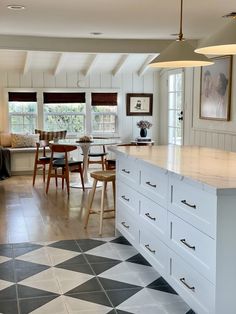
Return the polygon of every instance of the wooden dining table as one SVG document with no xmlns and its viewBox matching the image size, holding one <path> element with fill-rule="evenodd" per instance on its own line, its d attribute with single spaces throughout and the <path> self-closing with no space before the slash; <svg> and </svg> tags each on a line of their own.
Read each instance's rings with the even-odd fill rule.
<svg viewBox="0 0 236 314">
<path fill-rule="evenodd" d="M 81 148 L 83 155 L 83 167 L 84 187 L 85 189 L 89 189 L 92 188 L 92 184 L 93 184 L 88 175 L 88 157 L 89 151 L 91 146 L 101 146 L 105 145 L 108 146 L 115 145 L 120 143 L 120 141 L 118 137 L 111 137 L 107 138 L 99 137 L 95 138 L 95 136 L 92 141 L 86 141 L 88 142 L 81 141 L 77 139 L 62 139 L 58 141 L 58 144 L 67 145 L 75 145 Z M 82 188 L 82 184 L 79 182 L 72 182 L 74 183 L 70 183 L 70 187 L 75 188 Z"/>
</svg>

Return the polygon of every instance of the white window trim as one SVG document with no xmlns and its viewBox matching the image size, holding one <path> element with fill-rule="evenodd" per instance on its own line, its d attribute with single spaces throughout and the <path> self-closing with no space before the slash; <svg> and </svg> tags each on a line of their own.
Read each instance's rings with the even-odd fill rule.
<svg viewBox="0 0 236 314">
<path fill-rule="evenodd" d="M 5 122 L 4 129 L 6 132 L 10 132 L 10 128 L 8 116 L 9 115 L 8 104 L 8 92 L 37 92 L 37 109 L 36 128 L 44 129 L 43 122 L 44 124 L 43 96 L 43 92 L 86 92 L 86 99 L 85 120 L 85 134 L 92 135 L 92 119 L 91 97 L 92 93 L 98 92 L 105 93 L 117 93 L 117 97 L 118 97 L 117 101 L 116 126 L 116 132 L 112 133 L 102 132 L 94 132 L 94 134 L 106 137 L 119 137 L 120 130 L 119 129 L 119 117 L 121 113 L 121 90 L 112 88 L 111 89 L 95 88 L 35 88 L 4 88 L 4 101 L 5 105 L 4 107 L 6 120 Z M 90 120 L 86 117 L 91 117 Z"/>
</svg>

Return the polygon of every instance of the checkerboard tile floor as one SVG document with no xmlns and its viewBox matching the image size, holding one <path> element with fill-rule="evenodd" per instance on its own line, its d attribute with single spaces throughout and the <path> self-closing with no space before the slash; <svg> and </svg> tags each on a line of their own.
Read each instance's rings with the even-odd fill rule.
<svg viewBox="0 0 236 314">
<path fill-rule="evenodd" d="M 194 314 L 187 304 L 183 301 L 167 283 L 133 247 L 122 237 L 116 238 L 100 239 L 66 240 L 62 241 L 42 243 L 28 243 L 0 245 L 0 313 L 7 314 L 103 314 L 144 314 Z"/>
</svg>

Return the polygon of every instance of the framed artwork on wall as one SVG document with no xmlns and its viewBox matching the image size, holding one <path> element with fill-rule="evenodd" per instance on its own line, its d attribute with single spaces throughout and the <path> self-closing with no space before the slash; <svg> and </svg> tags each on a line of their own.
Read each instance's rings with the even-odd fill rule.
<svg viewBox="0 0 236 314">
<path fill-rule="evenodd" d="M 147 93 L 140 94 L 134 93 L 130 93 L 126 95 L 126 112 L 127 116 L 142 116 L 147 115 L 145 116 L 150 116 L 152 115 L 153 101 L 153 94 L 145 94 Z"/>
<path fill-rule="evenodd" d="M 210 66 L 205 66 L 201 68 L 201 76 L 200 99 L 200 114 L 199 112 L 200 119 L 204 119 L 217 120 L 228 121 L 230 118 L 231 87 L 232 75 L 232 56 L 225 56 L 221 57 L 213 58 L 214 64 Z"/>
</svg>

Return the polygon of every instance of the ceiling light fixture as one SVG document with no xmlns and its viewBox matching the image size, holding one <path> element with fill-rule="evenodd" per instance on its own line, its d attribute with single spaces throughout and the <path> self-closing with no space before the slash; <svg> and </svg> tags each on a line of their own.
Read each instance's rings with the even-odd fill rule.
<svg viewBox="0 0 236 314">
<path fill-rule="evenodd" d="M 210 65 L 214 63 L 203 55 L 194 52 L 194 48 L 188 42 L 184 40 L 183 35 L 182 29 L 183 13 L 183 0 L 181 0 L 180 19 L 180 30 L 178 35 L 178 39 L 172 43 L 165 49 L 161 52 L 159 56 L 154 59 L 149 65 L 152 67 L 167 68 L 196 67 Z"/>
<path fill-rule="evenodd" d="M 8 5 L 7 8 L 11 10 L 23 10 L 26 8 L 22 5 Z"/>
<path fill-rule="evenodd" d="M 206 39 L 201 41 L 199 47 L 194 52 L 201 53 L 212 55 L 232 55 L 236 54 L 236 16 L 234 11 L 230 14 L 223 17 L 229 17 L 233 19 L 222 28 L 214 34 Z"/>
</svg>

